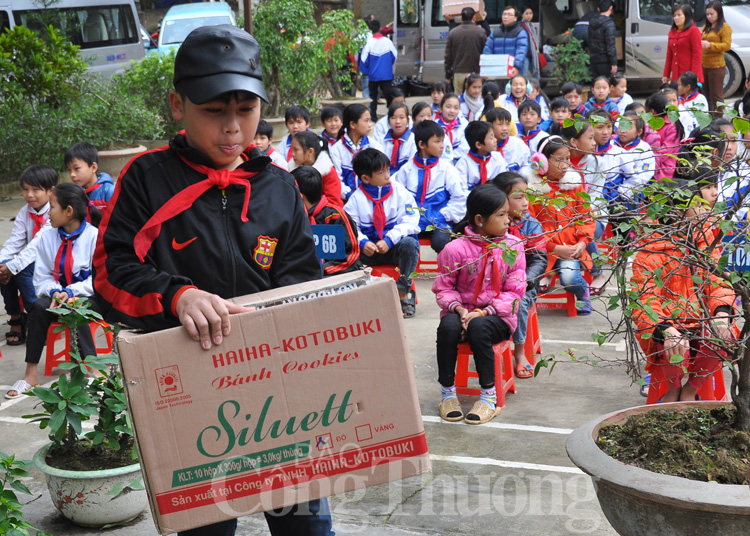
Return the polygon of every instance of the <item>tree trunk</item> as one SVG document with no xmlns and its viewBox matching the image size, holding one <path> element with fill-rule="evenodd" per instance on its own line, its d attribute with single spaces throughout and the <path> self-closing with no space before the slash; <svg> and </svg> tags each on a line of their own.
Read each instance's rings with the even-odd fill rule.
<svg viewBox="0 0 750 536">
<path fill-rule="evenodd" d="M 750 347 L 746 345 L 743 350 L 741 358 L 738 364 L 739 375 L 736 392 L 732 392 L 732 400 L 736 408 L 736 415 L 734 424 L 734 428 L 741 431 L 750 431 Z M 741 296 L 743 311 L 745 319 L 750 318 L 750 293 L 741 291 L 737 293 Z"/>
</svg>

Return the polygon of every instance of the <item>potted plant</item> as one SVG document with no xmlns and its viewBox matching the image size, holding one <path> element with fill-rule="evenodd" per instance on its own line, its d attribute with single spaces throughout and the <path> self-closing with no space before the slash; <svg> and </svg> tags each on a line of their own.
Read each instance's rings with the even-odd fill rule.
<svg viewBox="0 0 750 536">
<path fill-rule="evenodd" d="M 576 430 L 567 441 L 567 453 L 574 463 L 591 476 L 602 508 L 613 527 L 622 535 L 665 534 L 742 534 L 750 524 L 750 495 L 747 484 L 750 443 L 750 349 L 747 344 L 750 333 L 750 275 L 741 262 L 748 248 L 748 226 L 735 223 L 748 195 L 741 186 L 746 177 L 734 177 L 731 150 L 726 161 L 722 161 L 736 131 L 749 132 L 750 122 L 734 119 L 734 134 L 725 127 L 693 133 L 696 138 L 688 148 L 673 147 L 666 152 L 676 156 L 679 179 L 657 178 L 632 194 L 644 199 L 638 211 L 609 214 L 617 236 L 609 241 L 613 253 L 604 258 L 613 270 L 610 282 L 617 290 L 605 299 L 610 329 L 591 334 L 599 344 L 616 337 L 626 339 L 628 370 L 643 388 L 660 389 L 659 367 L 672 367 L 708 382 L 714 381 L 715 366 L 728 368 L 731 374 L 730 402 L 681 402 L 632 408 L 606 415 Z M 725 172 L 723 186 L 732 202 L 711 203 L 711 188 L 718 168 Z M 538 361 L 537 371 L 568 359 L 547 355 Z M 665 118 L 640 115 L 655 131 L 665 125 Z M 712 122 L 708 114 L 695 110 L 696 118 L 703 129 Z M 599 356 L 575 356 L 575 360 L 594 365 L 603 360 Z M 710 357 L 712 365 L 706 369 L 695 365 L 695 357 Z M 699 381 L 678 393 L 690 399 Z M 643 365 L 652 372 L 650 384 L 643 379 Z M 679 121 L 676 109 L 668 109 L 668 119 Z M 628 130 L 630 121 L 622 118 L 620 128 Z M 668 386 L 672 395 L 678 390 L 674 383 Z M 679 334 L 671 336 L 670 328 L 678 328 Z M 659 344 L 651 340 L 660 332 Z M 676 292 L 678 282 L 685 291 Z"/>
<path fill-rule="evenodd" d="M 59 315 L 60 330 L 66 329 L 71 340 L 71 360 L 59 367 L 70 371 L 70 376 L 63 374 L 49 387 L 37 387 L 31 391 L 39 400 L 40 412 L 26 417 L 40 423 L 40 428 L 48 430 L 50 442 L 34 455 L 34 464 L 45 476 L 53 504 L 68 519 L 79 525 L 97 527 L 126 522 L 135 518 L 147 508 L 147 499 L 127 409 L 121 374 L 116 365 L 118 361 L 116 354 L 81 356 L 75 329 L 97 321 L 107 329 L 114 329 L 104 324 L 101 315 L 92 310 L 85 300 L 72 298 L 64 302 L 59 302 L 49 310 Z M 92 431 L 83 434 L 82 423 L 95 417 L 96 421 Z"/>
</svg>

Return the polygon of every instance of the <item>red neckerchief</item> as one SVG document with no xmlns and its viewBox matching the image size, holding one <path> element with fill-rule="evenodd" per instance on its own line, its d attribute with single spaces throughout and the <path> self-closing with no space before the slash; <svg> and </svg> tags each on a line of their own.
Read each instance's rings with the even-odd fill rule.
<svg viewBox="0 0 750 536">
<path fill-rule="evenodd" d="M 85 192 L 88 195 L 102 186 L 102 184 L 100 183 L 95 183 L 94 185 L 86 189 Z"/>
<path fill-rule="evenodd" d="M 530 147 L 530 141 L 543 130 L 539 127 L 535 130 L 534 130 L 527 135 L 523 134 L 520 136 L 522 140 L 526 143 L 526 145 Z"/>
<path fill-rule="evenodd" d="M 437 165 L 440 160 L 439 158 L 432 164 L 423 164 L 418 161 L 418 157 L 415 155 L 413 158 L 415 165 L 419 168 L 424 170 L 423 185 L 421 197 L 421 201 L 420 206 L 424 206 L 426 194 L 427 190 L 428 191 L 431 179 L 431 169 Z"/>
<path fill-rule="evenodd" d="M 292 159 L 292 135 L 290 134 L 287 138 L 287 152 L 286 159 L 289 163 Z"/>
<path fill-rule="evenodd" d="M 258 174 L 255 172 L 250 172 L 240 169 L 231 170 L 224 169 L 218 170 L 194 163 L 181 156 L 180 157 L 184 163 L 202 175 L 207 175 L 206 179 L 187 187 L 168 200 L 146 223 L 136 235 L 134 241 L 134 250 L 142 263 L 152 244 L 160 233 L 162 224 L 190 208 L 197 199 L 207 191 L 214 186 L 222 190 L 233 184 L 245 187 L 244 202 L 241 217 L 242 222 L 248 222 L 247 212 L 249 208 L 251 185 L 248 179 Z"/>
<path fill-rule="evenodd" d="M 34 237 L 46 222 L 47 218 L 46 219 L 46 214 L 34 214 L 30 209 L 28 213 L 30 218 L 34 223 L 34 227 L 32 231 L 32 238 Z"/>
<path fill-rule="evenodd" d="M 611 140 L 608 140 L 606 144 L 606 145 L 597 147 L 597 154 L 601 155 L 609 151 L 612 147 Z"/>
<path fill-rule="evenodd" d="M 271 146 L 270 145 L 265 155 L 266 156 L 270 157 L 275 151 L 275 149 Z"/>
<path fill-rule="evenodd" d="M 328 141 L 329 146 L 331 146 L 335 144 L 337 140 L 338 139 L 334 138 L 327 134 L 328 133 L 324 130 L 321 135 L 322 137 Z"/>
<path fill-rule="evenodd" d="M 678 103 L 679 104 L 686 104 L 686 103 L 696 99 L 700 92 L 696 90 L 696 91 L 687 97 L 686 98 L 680 97 L 679 96 Z"/>
<path fill-rule="evenodd" d="M 479 271 L 477 273 L 477 278 L 474 291 L 474 299 L 473 304 L 477 304 L 478 297 L 482 290 L 483 283 L 485 278 L 485 273 L 488 262 L 488 258 L 492 255 L 492 251 L 498 247 L 492 242 L 485 241 L 483 240 L 481 244 L 482 249 L 481 256 L 481 263 Z M 501 277 L 499 263 L 494 258 L 492 263 L 491 286 L 496 295 L 499 294 Z"/>
<path fill-rule="evenodd" d="M 328 204 L 328 200 L 326 196 L 322 195 L 320 200 L 318 204 L 310 209 L 308 212 L 309 220 L 311 225 L 317 225 L 315 218 Z"/>
<path fill-rule="evenodd" d="M 394 168 L 398 167 L 398 159 L 400 148 L 403 144 L 405 140 L 401 139 L 408 129 L 398 136 L 397 137 L 391 129 L 390 131 L 392 138 L 393 145 L 391 157 L 391 161 L 390 166 Z"/>
<path fill-rule="evenodd" d="M 574 115 L 578 114 L 579 115 L 583 115 L 585 111 L 585 107 L 584 103 L 580 103 L 578 108 L 575 110 L 573 112 Z"/>
<path fill-rule="evenodd" d="M 487 169 L 487 165 L 491 157 L 491 153 L 483 157 L 479 155 L 477 155 L 471 151 L 469 151 L 468 155 L 470 159 L 479 165 L 480 175 L 481 184 L 485 184 L 487 180 L 488 176 Z"/>
<path fill-rule="evenodd" d="M 64 281 L 66 287 L 73 283 L 73 266 L 74 262 L 73 249 L 73 244 L 76 239 L 80 237 L 86 226 L 86 221 L 82 222 L 77 230 L 69 234 L 65 232 L 62 228 L 58 228 L 58 232 L 61 242 L 56 255 L 53 273 L 53 277 L 56 282 L 60 283 L 60 265 L 64 262 L 63 272 L 65 280 Z"/>
<path fill-rule="evenodd" d="M 524 98 L 520 100 L 516 100 L 516 99 L 512 94 L 511 97 L 512 101 L 516 108 L 518 108 L 520 105 L 522 103 L 527 100 L 528 100 L 528 96 L 524 96 Z"/>
<path fill-rule="evenodd" d="M 570 158 L 572 166 L 577 169 L 580 170 L 582 169 L 580 164 L 585 155 L 580 155 L 582 156 L 575 157 L 571 156 Z"/>
<path fill-rule="evenodd" d="M 504 150 L 503 150 L 508 143 L 510 136 L 501 142 L 497 142 L 497 151 L 500 151 L 502 156 L 504 157 Z"/>
<path fill-rule="evenodd" d="M 629 144 L 624 146 L 620 145 L 624 150 L 628 151 L 636 147 L 640 144 L 642 138 L 638 137 Z M 619 143 L 619 138 L 618 140 L 618 145 Z"/>
<path fill-rule="evenodd" d="M 459 125 L 459 121 L 457 116 L 451 123 L 445 123 L 442 117 L 438 120 L 444 130 L 449 136 L 451 147 L 453 147 L 453 129 Z"/>
<path fill-rule="evenodd" d="M 352 155 L 355 155 L 365 148 L 365 142 L 369 143 L 367 136 L 364 136 L 360 139 L 358 148 L 354 144 L 353 140 L 346 134 L 341 138 L 344 146 Z"/>
<path fill-rule="evenodd" d="M 393 191 L 392 185 L 388 192 L 380 197 L 380 199 L 376 200 L 363 188 L 360 189 L 363 193 L 374 205 L 373 216 L 373 225 L 379 238 L 382 240 L 384 237 L 384 232 L 387 220 L 383 204 L 385 200 L 389 198 Z"/>
</svg>

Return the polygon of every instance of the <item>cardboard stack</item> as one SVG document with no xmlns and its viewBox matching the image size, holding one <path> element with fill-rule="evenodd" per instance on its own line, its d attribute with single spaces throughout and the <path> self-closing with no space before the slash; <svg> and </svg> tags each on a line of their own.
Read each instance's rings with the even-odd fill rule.
<svg viewBox="0 0 750 536">
<path fill-rule="evenodd" d="M 460 17 L 462 9 L 466 7 L 470 7 L 474 9 L 476 13 L 481 14 L 485 8 L 484 0 L 444 0 L 442 4 L 442 13 L 443 17 L 448 19 L 458 17 Z"/>
<path fill-rule="evenodd" d="M 503 54 L 482 54 L 480 57 L 480 75 L 484 77 L 495 78 L 507 78 L 511 77 L 515 59 L 513 55 Z"/>
<path fill-rule="evenodd" d="M 392 280 L 371 279 L 363 271 L 235 299 L 236 303 L 255 306 L 257 310 L 232 317 L 232 332 L 221 345 L 204 352 L 181 327 L 149 334 L 121 333 L 118 343 L 130 409 L 152 510 L 159 533 L 165 534 L 428 472 L 430 464 L 397 293 Z"/>
</svg>

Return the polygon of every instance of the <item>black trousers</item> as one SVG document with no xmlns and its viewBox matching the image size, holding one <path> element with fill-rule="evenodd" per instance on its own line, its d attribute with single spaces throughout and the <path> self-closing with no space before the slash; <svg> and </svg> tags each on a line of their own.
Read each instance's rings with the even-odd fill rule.
<svg viewBox="0 0 750 536">
<path fill-rule="evenodd" d="M 422 231 L 418 236 L 419 239 L 429 238 L 431 247 L 436 253 L 440 253 L 451 240 L 451 230 L 442 228 L 440 229 L 435 229 L 431 231 Z"/>
<path fill-rule="evenodd" d="M 593 78 L 600 76 L 609 76 L 611 73 L 611 64 L 607 63 L 591 63 L 590 66 L 592 72 Z"/>
<path fill-rule="evenodd" d="M 51 306 L 52 301 L 50 297 L 40 297 L 33 305 L 29 313 L 28 322 L 26 350 L 26 355 L 25 362 L 35 364 L 40 362 L 42 352 L 46 342 L 48 329 L 51 323 L 58 320 L 58 316 L 46 310 Z M 86 325 L 77 329 L 78 337 L 82 356 L 95 355 L 96 350 L 94 340 L 90 328 Z M 92 298 L 85 298 L 92 305 L 92 309 L 97 310 L 96 304 Z"/>
<path fill-rule="evenodd" d="M 369 83 L 369 89 L 371 100 L 370 106 L 371 118 L 373 122 L 377 121 L 377 104 L 379 92 L 384 99 L 392 85 L 393 80 L 374 81 L 370 78 Z"/>
<path fill-rule="evenodd" d="M 491 387 L 495 384 L 495 365 L 493 345 L 505 340 L 509 340 L 512 335 L 508 326 L 499 316 L 485 316 L 472 319 L 467 327 L 466 338 L 470 345 L 474 358 L 480 386 L 485 389 Z M 437 332 L 437 346 L 438 380 L 443 387 L 450 387 L 454 385 L 458 350 L 458 345 L 461 339 L 463 330 L 459 314 L 455 313 L 449 313 L 441 319 Z"/>
</svg>

